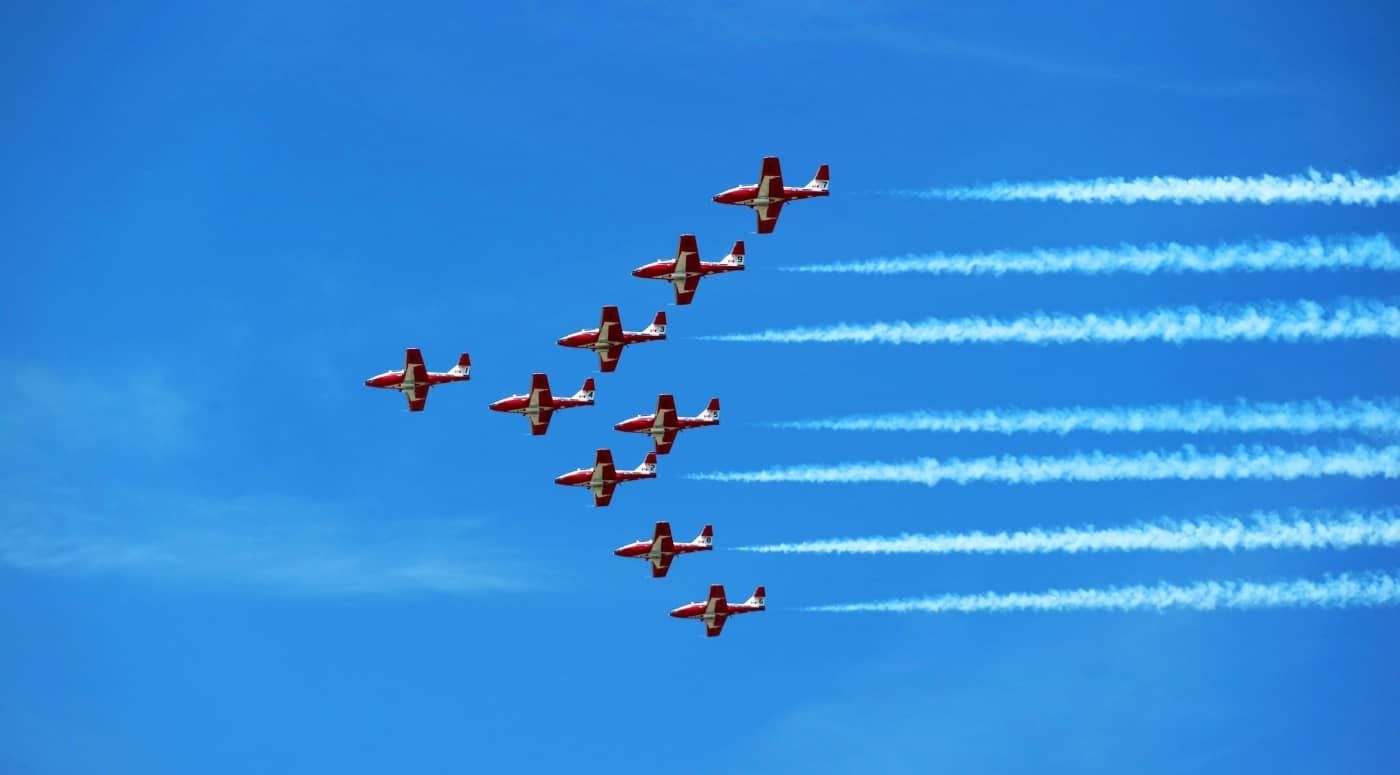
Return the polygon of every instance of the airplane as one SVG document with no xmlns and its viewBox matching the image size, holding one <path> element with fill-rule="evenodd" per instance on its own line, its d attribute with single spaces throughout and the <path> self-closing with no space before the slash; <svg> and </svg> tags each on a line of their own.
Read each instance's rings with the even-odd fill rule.
<svg viewBox="0 0 1400 775">
<path fill-rule="evenodd" d="M 421 350 L 417 348 L 406 348 L 404 369 L 400 371 L 388 371 L 365 380 L 365 386 L 374 388 L 395 389 L 401 391 L 408 400 L 409 411 L 418 412 L 424 409 L 429 389 L 431 386 L 456 382 L 469 381 L 471 366 L 469 355 L 465 352 L 460 355 L 457 365 L 447 372 L 430 372 L 426 371 Z"/>
<path fill-rule="evenodd" d="M 784 186 L 778 157 L 769 156 L 763 158 L 760 179 L 757 185 L 741 185 L 722 192 L 714 196 L 713 201 L 722 204 L 749 206 L 756 211 L 758 222 L 758 234 L 768 234 L 774 230 L 783 204 L 790 201 L 829 195 L 829 165 L 823 164 L 808 185 L 798 188 Z"/>
<path fill-rule="evenodd" d="M 711 585 L 706 602 L 694 602 L 678 607 L 670 612 L 671 617 L 699 619 L 705 623 L 707 637 L 714 637 L 720 634 L 727 617 L 752 612 L 766 610 L 766 601 L 765 588 L 759 585 L 752 596 L 743 603 L 735 604 L 726 603 L 724 585 Z"/>
<path fill-rule="evenodd" d="M 694 417 L 680 417 L 677 413 L 673 396 L 669 394 L 660 394 L 658 398 L 656 413 L 649 415 L 638 415 L 630 419 L 617 423 L 613 428 L 618 431 L 650 434 L 654 442 L 655 450 L 658 454 L 668 454 L 678 432 L 687 429 L 719 425 L 719 398 L 712 398 L 703 412 Z"/>
<path fill-rule="evenodd" d="M 639 332 L 624 331 L 620 323 L 618 308 L 614 306 L 604 306 L 600 326 L 596 329 L 584 329 L 561 338 L 557 342 L 560 346 L 592 349 L 598 353 L 601 372 L 611 372 L 615 370 L 623 348 L 627 345 L 645 342 L 665 340 L 667 323 L 664 311 L 658 312 L 650 326 Z"/>
<path fill-rule="evenodd" d="M 524 415 L 529 422 L 532 435 L 543 435 L 547 432 L 553 412 L 562 409 L 594 405 L 595 381 L 590 377 L 585 380 L 581 389 L 570 397 L 557 397 L 552 395 L 547 376 L 542 373 L 534 373 L 532 377 L 530 393 L 523 395 L 512 395 L 489 404 L 489 409 L 500 412 L 517 413 Z"/>
<path fill-rule="evenodd" d="M 718 262 L 703 262 L 700 258 L 695 235 L 681 235 L 677 253 L 674 259 L 661 259 L 635 269 L 632 274 L 638 278 L 667 280 L 674 285 L 676 305 L 690 305 L 702 276 L 744 270 L 745 246 L 743 241 L 736 241 L 730 253 Z"/>
<path fill-rule="evenodd" d="M 561 475 L 554 480 L 557 485 L 587 487 L 592 491 L 596 507 L 604 507 L 609 504 L 615 488 L 619 483 L 643 479 L 656 478 L 656 452 L 649 452 L 640 466 L 633 470 L 617 470 L 614 465 L 610 449 L 599 449 L 596 453 L 595 464 L 590 468 L 583 468 Z"/>
<path fill-rule="evenodd" d="M 658 521 L 655 526 L 653 539 L 637 541 L 623 546 L 613 551 L 616 556 L 646 559 L 651 565 L 652 578 L 665 577 L 672 561 L 678 555 L 687 553 L 712 550 L 713 532 L 712 525 L 706 524 L 697 538 L 692 542 L 673 542 L 669 521 Z"/>
</svg>

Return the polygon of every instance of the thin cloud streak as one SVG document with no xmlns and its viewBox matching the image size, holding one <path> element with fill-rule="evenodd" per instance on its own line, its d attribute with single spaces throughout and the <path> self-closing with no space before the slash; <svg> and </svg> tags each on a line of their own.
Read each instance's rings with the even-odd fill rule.
<svg viewBox="0 0 1400 775">
<path fill-rule="evenodd" d="M 1306 174 L 1288 176 L 1228 177 L 1193 177 L 1159 176 L 1128 179 L 1120 177 L 1023 182 L 1000 181 L 989 185 L 885 192 L 895 196 L 934 200 L 1021 201 L 1052 201 L 1066 203 L 1110 203 L 1125 204 L 1152 202 L 1179 204 L 1242 203 L 1264 204 L 1283 203 L 1302 204 L 1307 203 L 1373 206 L 1400 201 L 1400 172 L 1381 177 L 1367 177 L 1354 172 L 1325 174 L 1311 168 Z"/>
<path fill-rule="evenodd" d="M 967 595 L 948 594 L 929 597 L 858 603 L 810 606 L 801 610 L 815 612 L 842 613 L 876 612 L 895 613 L 996 613 L 1022 611 L 1064 612 L 1081 611 L 1115 611 L 1120 612 L 1182 610 L 1200 611 L 1317 608 L 1337 609 L 1400 605 L 1400 578 L 1386 573 L 1363 574 L 1345 574 L 1320 581 L 1305 580 L 1265 583 L 1246 581 L 1210 581 L 1181 586 L 1162 583 L 1158 585 L 1054 590 L 1038 593 L 987 593 Z"/>
<path fill-rule="evenodd" d="M 1009 320 L 990 318 L 932 319 L 919 322 L 896 321 L 865 324 L 841 324 L 700 337 L 711 341 L 779 343 L 936 344 L 1017 343 L 1033 344 L 1068 343 L 1115 343 L 1157 341 L 1169 343 L 1267 341 L 1293 342 L 1400 338 L 1400 307 L 1376 300 L 1345 300 L 1326 306 L 1313 301 L 1273 302 L 1206 310 L 1195 307 L 1157 309 L 1139 313 L 1070 315 L 1038 313 Z"/>
<path fill-rule="evenodd" d="M 1280 271 L 1400 270 L 1400 252 L 1386 235 L 1351 236 L 1326 239 L 1311 236 L 1297 242 L 1266 241 L 1216 246 L 1168 244 L 1139 246 L 1125 244 L 1114 247 L 1082 247 L 1020 251 L 996 251 L 978 254 L 952 254 L 938 253 L 843 262 L 782 267 L 782 271 L 874 275 L 917 273 L 940 275 L 1075 274 L 1096 275 L 1112 273 L 1168 274 Z"/>
<path fill-rule="evenodd" d="M 1333 476 L 1400 478 L 1400 446 L 1374 447 L 1358 446 L 1325 452 L 1315 447 L 1294 451 L 1273 447 L 1237 447 L 1233 452 L 1208 454 L 1188 445 L 1178 452 L 1150 452 L 1127 455 L 1111 454 L 1096 451 L 1064 457 L 1011 456 L 940 460 L 928 457 L 901 463 L 866 462 L 778 467 L 746 472 L 713 472 L 688 475 L 695 480 L 749 483 L 801 483 L 805 484 L 906 483 L 934 486 L 945 482 L 960 484 L 987 482 L 1030 484 L 1049 482 L 1092 482 L 1126 480 L 1296 480 Z"/>
<path fill-rule="evenodd" d="M 1003 409 L 957 412 L 908 412 L 767 423 L 768 427 L 795 430 L 965 433 L 1054 433 L 1062 435 L 1075 432 L 1122 433 L 1177 432 L 1190 433 L 1229 433 L 1274 432 L 1301 434 L 1332 432 L 1349 432 L 1388 435 L 1400 432 L 1400 399 L 1367 400 L 1355 398 L 1339 404 L 1324 400 L 1275 403 L 1249 403 L 1240 401 L 1232 405 L 1201 403 L 1131 407 L 1076 407 L 1036 410 Z"/>
<path fill-rule="evenodd" d="M 1376 512 L 1350 512 L 1329 516 L 1288 516 L 1273 512 L 1258 512 L 1247 518 L 1216 517 L 1187 521 L 1164 520 L 1117 528 L 1038 528 L 1016 532 L 944 534 L 905 534 L 894 537 L 850 538 L 736 547 L 740 551 L 771 554 L 844 554 L 867 555 L 904 554 L 1010 554 L 1087 553 L 1141 551 L 1181 552 L 1211 550 L 1241 551 L 1270 549 L 1339 550 L 1361 547 L 1387 547 L 1400 545 L 1400 516 L 1392 509 Z"/>
</svg>

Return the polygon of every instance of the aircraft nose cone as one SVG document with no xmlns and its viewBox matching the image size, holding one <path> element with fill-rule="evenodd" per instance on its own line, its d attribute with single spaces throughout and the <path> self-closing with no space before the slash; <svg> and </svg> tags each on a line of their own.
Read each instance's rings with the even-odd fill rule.
<svg viewBox="0 0 1400 775">
<path fill-rule="evenodd" d="M 634 269 L 631 274 L 635 277 L 642 277 L 642 269 Z"/>
<path fill-rule="evenodd" d="M 567 346 L 566 341 L 567 337 L 562 337 L 555 341 L 559 346 Z"/>
<path fill-rule="evenodd" d="M 363 384 L 368 387 L 371 386 L 372 380 L 373 379 L 366 379 Z"/>
<path fill-rule="evenodd" d="M 623 550 L 624 549 L 621 548 L 614 550 L 613 554 L 616 556 L 623 556 Z"/>
<path fill-rule="evenodd" d="M 564 482 L 565 475 L 562 475 L 555 478 L 554 481 L 555 484 L 563 485 L 567 483 Z"/>
<path fill-rule="evenodd" d="M 721 202 L 722 195 L 718 194 L 712 197 L 712 201 L 717 202 Z"/>
<path fill-rule="evenodd" d="M 681 608 L 677 608 L 669 612 L 669 616 L 677 618 L 682 618 Z"/>
</svg>

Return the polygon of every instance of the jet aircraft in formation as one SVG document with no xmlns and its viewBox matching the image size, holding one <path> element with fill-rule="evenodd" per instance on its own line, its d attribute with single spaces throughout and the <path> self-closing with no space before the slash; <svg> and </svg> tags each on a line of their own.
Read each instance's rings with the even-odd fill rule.
<svg viewBox="0 0 1400 775">
<path fill-rule="evenodd" d="M 658 454 L 668 454 L 679 431 L 694 428 L 719 425 L 719 398 L 712 398 L 703 412 L 693 417 L 682 417 L 677 414 L 674 398 L 671 394 L 660 394 L 658 398 L 657 408 L 654 414 L 646 415 L 638 415 L 630 419 L 617 423 L 613 428 L 618 431 L 648 434 L 654 440 L 655 450 Z"/>
<path fill-rule="evenodd" d="M 764 586 L 757 587 L 753 595 L 743 603 L 733 604 L 727 602 L 723 585 L 711 585 L 705 602 L 694 602 L 678 607 L 670 612 L 671 617 L 699 619 L 705 624 L 707 637 L 714 637 L 720 634 L 728 617 L 753 612 L 766 610 L 766 595 Z"/>
<path fill-rule="evenodd" d="M 630 344 L 666 340 L 666 316 L 664 311 L 658 312 L 651 324 L 640 332 L 629 332 L 622 329 L 618 308 L 614 306 L 604 306 L 602 310 L 600 326 L 595 329 L 586 329 L 561 337 L 557 342 L 560 346 L 595 350 L 598 356 L 601 372 L 611 372 L 615 370 L 623 348 Z"/>
<path fill-rule="evenodd" d="M 717 262 L 705 262 L 701 260 L 695 235 L 681 235 L 676 258 L 658 260 L 635 269 L 632 274 L 637 277 L 647 279 L 659 279 L 671 282 L 675 290 L 675 301 L 677 305 L 688 305 L 692 301 L 701 279 L 707 275 L 744 270 L 745 245 L 743 241 L 736 241 L 730 253 Z"/>
<path fill-rule="evenodd" d="M 713 397 L 703 412 L 694 417 L 680 417 L 671 394 L 660 394 L 654 414 L 640 415 L 614 425 L 617 431 L 649 434 L 655 446 L 637 469 L 617 471 L 609 449 L 598 449 L 593 466 L 562 474 L 554 480 L 559 485 L 586 487 L 593 493 L 595 507 L 608 506 L 618 483 L 656 477 L 657 454 L 668 454 L 680 430 L 719 424 L 719 399 Z M 718 204 L 750 206 L 756 213 L 758 234 L 773 233 L 784 203 L 829 195 L 829 166 L 823 164 L 809 184 L 795 188 L 784 185 L 778 157 L 764 157 L 758 183 L 731 188 L 712 197 Z M 673 285 L 676 305 L 690 305 L 704 276 L 745 270 L 745 242 L 736 240 L 730 252 L 717 262 L 702 261 L 694 234 L 682 234 L 675 257 L 653 261 L 632 271 L 637 278 L 666 280 Z M 593 350 L 598 355 L 601 372 L 614 372 L 625 345 L 666 340 L 667 314 L 659 311 L 649 327 L 637 332 L 623 331 L 617 306 L 604 306 L 599 328 L 582 330 L 557 339 L 560 346 Z M 423 411 L 431 386 L 470 380 L 471 364 L 468 353 L 462 353 L 456 366 L 446 372 L 427 372 L 420 349 L 407 348 L 404 369 L 382 373 L 364 381 L 368 387 L 402 391 L 412 412 Z M 546 435 L 554 411 L 594 404 L 595 380 L 589 377 L 578 392 L 568 397 L 553 396 L 546 374 L 535 373 L 528 394 L 507 396 L 488 405 L 492 411 L 522 414 L 529 420 L 532 435 Z M 665 577 L 676 555 L 713 550 L 713 527 L 707 524 L 693 542 L 675 542 L 668 522 L 659 521 L 651 539 L 632 542 L 613 551 L 616 556 L 645 559 L 650 565 L 653 578 Z M 728 604 L 723 585 L 712 585 L 706 600 L 681 606 L 669 612 L 672 617 L 701 619 L 710 638 L 720 634 L 728 617 L 766 609 L 765 588 L 760 585 L 744 603 Z"/>
<path fill-rule="evenodd" d="M 757 230 L 760 235 L 773 232 L 783 206 L 786 202 L 829 195 L 829 165 L 821 165 L 813 179 L 805 186 L 798 188 L 788 187 L 784 185 L 778 157 L 770 156 L 763 159 L 759 183 L 736 186 L 716 195 L 712 199 L 719 204 L 747 206 L 753 208 L 757 216 Z"/>
<path fill-rule="evenodd" d="M 673 540 L 669 522 L 660 521 L 656 523 L 653 537 L 649 540 L 640 540 L 620 547 L 614 551 L 615 556 L 644 559 L 651 564 L 652 578 L 665 577 L 675 556 L 688 553 L 713 550 L 713 527 L 707 523 L 693 542 L 677 542 Z"/>
<path fill-rule="evenodd" d="M 457 365 L 447 372 L 427 372 L 421 351 L 417 348 L 406 348 L 404 369 L 400 371 L 388 371 L 367 379 L 364 384 L 368 387 L 400 390 L 407 398 L 409 411 L 418 412 L 424 410 L 430 386 L 470 380 L 471 362 L 468 354 L 464 352 L 460 355 Z"/>
<path fill-rule="evenodd" d="M 492 411 L 523 414 L 529 422 L 532 435 L 543 435 L 547 432 L 553 413 L 558 410 L 594 405 L 595 381 L 592 377 L 587 378 L 578 392 L 568 397 L 558 397 L 552 395 L 546 373 L 534 373 L 532 377 L 531 389 L 528 394 L 507 396 L 488 405 Z"/>
<path fill-rule="evenodd" d="M 609 505 L 615 488 L 620 483 L 656 477 L 656 452 L 648 452 L 642 464 L 632 470 L 616 470 L 611 453 L 609 449 L 598 449 L 596 454 L 594 467 L 575 470 L 557 477 L 554 482 L 558 485 L 588 487 L 593 494 L 595 507 L 604 507 Z"/>
</svg>

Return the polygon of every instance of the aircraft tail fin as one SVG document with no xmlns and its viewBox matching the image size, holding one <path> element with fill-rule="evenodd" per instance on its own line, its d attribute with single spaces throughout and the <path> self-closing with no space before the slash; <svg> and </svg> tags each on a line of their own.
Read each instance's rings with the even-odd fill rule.
<svg viewBox="0 0 1400 775">
<path fill-rule="evenodd" d="M 693 543 L 699 544 L 708 549 L 712 548 L 713 544 L 713 528 L 711 524 L 706 524 Z"/>
<path fill-rule="evenodd" d="M 722 259 L 720 263 L 730 265 L 742 267 L 744 264 L 746 247 L 743 240 L 737 240 L 734 244 L 729 254 Z"/>
<path fill-rule="evenodd" d="M 590 377 L 584 380 L 582 388 L 572 397 L 576 400 L 585 401 L 593 403 L 595 395 L 595 382 L 594 378 Z"/>
<path fill-rule="evenodd" d="M 665 311 L 659 311 L 654 318 L 653 322 L 642 332 L 649 335 L 666 336 L 667 320 Z"/>
<path fill-rule="evenodd" d="M 462 352 L 457 363 L 448 373 L 450 376 L 461 377 L 469 379 L 471 370 L 471 361 L 468 353 Z"/>
<path fill-rule="evenodd" d="M 754 593 L 749 599 L 745 601 L 745 605 L 757 606 L 761 610 L 766 608 L 766 591 L 765 587 L 760 585 L 756 588 Z"/>
<path fill-rule="evenodd" d="M 813 179 L 807 184 L 805 188 L 824 192 L 828 191 L 829 185 L 829 165 L 822 164 Z"/>
<path fill-rule="evenodd" d="M 715 397 L 710 400 L 705 409 L 700 415 L 700 419 L 713 422 L 718 425 L 720 417 L 720 405 L 718 397 Z"/>
<path fill-rule="evenodd" d="M 655 475 L 657 460 L 656 452 L 648 452 L 642 463 L 637 467 L 636 472 L 646 475 Z"/>
</svg>

